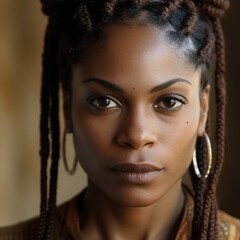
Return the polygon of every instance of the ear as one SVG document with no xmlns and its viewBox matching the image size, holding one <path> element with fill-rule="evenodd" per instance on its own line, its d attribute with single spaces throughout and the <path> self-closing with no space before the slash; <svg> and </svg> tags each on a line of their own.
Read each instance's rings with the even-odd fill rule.
<svg viewBox="0 0 240 240">
<path fill-rule="evenodd" d="M 208 85 L 203 91 L 201 94 L 200 103 L 200 118 L 198 130 L 198 137 L 204 136 L 203 135 L 205 131 L 206 124 L 208 116 L 209 105 L 210 91 L 210 85 Z"/>
<path fill-rule="evenodd" d="M 64 117 L 65 129 L 67 133 L 72 133 L 73 129 L 72 125 L 71 108 L 71 95 L 69 91 L 63 90 L 63 107 Z"/>
</svg>

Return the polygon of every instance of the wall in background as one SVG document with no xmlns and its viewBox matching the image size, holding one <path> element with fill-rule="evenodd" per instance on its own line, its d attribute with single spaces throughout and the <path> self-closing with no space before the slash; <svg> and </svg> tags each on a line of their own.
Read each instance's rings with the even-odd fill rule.
<svg viewBox="0 0 240 240">
<path fill-rule="evenodd" d="M 39 211 L 39 172 L 40 167 L 38 154 L 39 136 L 39 98 L 41 71 L 41 55 L 46 18 L 41 14 L 39 1 L 23 0 L 0 0 L 0 7 L 0 214 L 0 225 L 9 225 L 36 215 Z M 224 20 L 224 27 L 226 35 L 227 49 L 227 65 L 228 99 L 227 122 L 227 136 L 226 159 L 223 173 L 219 189 L 219 199 L 221 207 L 236 216 L 240 217 L 240 173 L 240 163 L 238 150 L 240 142 L 240 109 L 239 105 L 240 75 L 240 29 L 238 24 L 240 20 L 240 4 L 239 0 L 233 0 L 231 9 Z M 86 178 L 80 167 L 75 176 L 71 177 L 66 174 L 60 163 L 60 170 L 58 198 L 58 203 L 64 202 L 82 189 L 86 183 Z M 73 158 L 73 151 L 69 150 L 69 158 Z"/>
<path fill-rule="evenodd" d="M 34 216 L 39 214 L 40 195 L 39 190 L 40 185 L 39 181 L 40 165 L 38 153 L 39 149 L 39 132 L 40 100 L 39 94 L 40 90 L 41 70 L 41 57 L 46 19 L 41 12 L 40 1 L 24 0 L 20 1 L 16 0 L 1 0 L 0 3 L 0 214 L 0 225 L 8 225 Z M 71 177 L 66 174 L 60 160 L 59 177 L 58 203 L 60 204 L 79 192 L 86 184 L 86 178 L 80 167 L 74 177 Z M 68 150 L 68 158 L 73 160 L 73 149 Z"/>
<path fill-rule="evenodd" d="M 227 122 L 226 137 L 226 153 L 225 162 L 219 187 L 219 197 L 220 207 L 221 207 L 228 212 L 240 218 L 240 155 L 239 151 L 240 143 L 240 24 L 239 26 L 240 18 L 240 0 L 230 0 L 231 4 L 231 8 L 227 13 L 223 23 L 226 39 L 226 52 L 227 72 L 226 76 L 228 97 L 227 102 L 227 111 L 226 118 Z"/>
</svg>

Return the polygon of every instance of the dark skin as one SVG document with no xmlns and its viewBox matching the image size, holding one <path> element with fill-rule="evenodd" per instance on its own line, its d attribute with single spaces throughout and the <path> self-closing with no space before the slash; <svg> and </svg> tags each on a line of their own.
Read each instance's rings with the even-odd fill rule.
<svg viewBox="0 0 240 240">
<path fill-rule="evenodd" d="M 197 136 L 203 136 L 207 117 L 210 87 L 200 93 L 200 81 L 201 69 L 197 69 L 177 54 L 176 49 L 168 45 L 164 33 L 152 27 L 123 24 L 107 28 L 105 38 L 99 42 L 86 46 L 85 56 L 82 62 L 73 66 L 72 90 L 70 94 L 65 92 L 64 97 L 65 123 L 69 132 L 73 134 L 77 157 L 88 177 L 88 184 L 86 194 L 81 207 L 81 230 L 84 239 L 108 239 L 121 240 L 126 239 L 137 240 L 174 239 L 181 221 L 184 205 L 184 195 L 182 187 L 182 178 L 190 165 Z"/>
</svg>

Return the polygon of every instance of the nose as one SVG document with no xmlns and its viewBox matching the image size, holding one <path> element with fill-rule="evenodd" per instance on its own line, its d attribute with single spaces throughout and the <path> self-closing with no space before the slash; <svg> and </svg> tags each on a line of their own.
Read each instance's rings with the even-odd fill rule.
<svg viewBox="0 0 240 240">
<path fill-rule="evenodd" d="M 154 130 L 154 124 L 152 118 L 149 114 L 143 112 L 137 111 L 133 113 L 128 115 L 123 117 L 125 119 L 122 119 L 120 128 L 117 134 L 117 141 L 120 146 L 131 148 L 137 150 L 138 150 L 144 147 L 150 147 L 154 145 L 157 141 L 157 133 L 155 128 Z"/>
</svg>

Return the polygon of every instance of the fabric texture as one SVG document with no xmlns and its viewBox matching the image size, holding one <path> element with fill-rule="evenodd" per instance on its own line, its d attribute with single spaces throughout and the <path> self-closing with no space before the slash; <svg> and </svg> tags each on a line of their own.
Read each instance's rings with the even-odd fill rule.
<svg viewBox="0 0 240 240">
<path fill-rule="evenodd" d="M 79 222 L 79 218 L 77 208 L 77 204 L 81 202 L 84 194 L 84 190 L 82 193 L 65 203 L 57 208 L 57 214 L 55 220 L 55 225 L 54 240 L 82 240 Z M 8 227 L 0 228 L 0 240 L 36 240 L 39 218 L 37 218 L 12 226 Z M 233 217 L 221 211 L 218 211 L 219 221 L 219 240 L 240 240 L 240 220 Z M 193 197 L 189 191 L 185 189 L 185 207 L 183 217 L 175 240 L 190 240 L 191 236 L 191 226 L 193 217 L 193 213 L 194 205 Z"/>
</svg>

